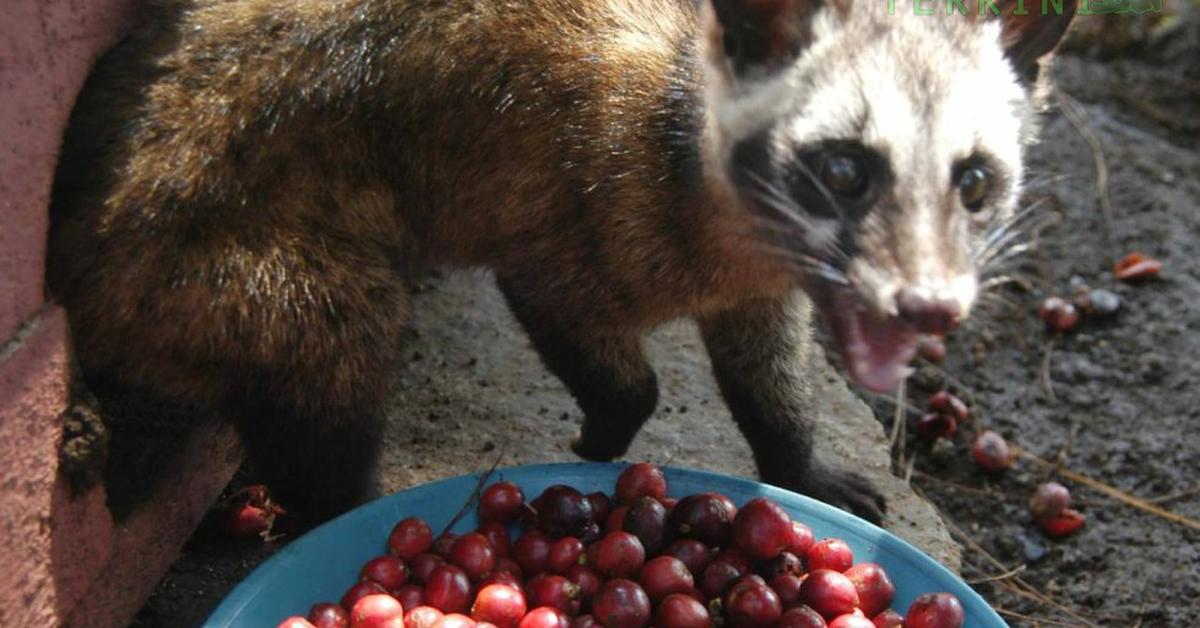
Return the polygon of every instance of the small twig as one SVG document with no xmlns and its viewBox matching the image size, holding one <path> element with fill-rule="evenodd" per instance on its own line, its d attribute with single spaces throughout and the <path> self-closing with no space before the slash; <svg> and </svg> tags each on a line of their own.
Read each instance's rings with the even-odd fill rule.
<svg viewBox="0 0 1200 628">
<path fill-rule="evenodd" d="M 1051 402 L 1056 402 L 1057 399 L 1053 389 L 1053 385 L 1050 373 L 1050 368 L 1054 346 L 1057 335 L 1050 337 L 1045 344 L 1042 361 L 1039 373 L 1039 380 L 1043 390 Z"/>
<path fill-rule="evenodd" d="M 972 579 L 966 580 L 969 584 L 974 585 L 1010 579 L 1024 572 L 1027 568 L 1027 564 L 1023 564 L 1003 573 L 976 579 Z"/>
<path fill-rule="evenodd" d="M 1029 622 L 1034 626 L 1046 625 L 1059 626 L 1075 626 L 1075 624 L 1070 622 L 1042 617 L 1036 617 L 1008 610 L 1001 607 L 994 607 L 994 610 L 1003 615 Z"/>
<path fill-rule="evenodd" d="M 1081 484 L 1128 505 L 1148 513 L 1153 514 L 1192 529 L 1200 530 L 1200 521 L 1165 509 L 1147 500 L 1136 497 L 1109 485 L 1069 469 L 1058 469 L 1058 475 L 1077 483 Z M 1017 455 L 1032 461 L 1046 468 L 1052 468 L 1054 464 L 1018 446 L 1012 445 Z"/>
<path fill-rule="evenodd" d="M 1115 251 L 1116 242 L 1112 203 L 1108 190 L 1108 169 L 1106 159 L 1101 142 L 1083 118 L 1082 108 L 1077 101 L 1059 89 L 1056 94 L 1060 109 L 1068 121 L 1085 140 L 1089 145 L 1092 151 L 1096 176 L 1096 184 L 1105 225 L 1105 231 L 1106 239 L 1111 251 Z"/>
<path fill-rule="evenodd" d="M 479 477 L 472 492 L 459 510 L 455 515 L 445 526 L 441 531 L 441 535 L 445 535 L 456 524 L 462 519 L 472 506 L 478 499 L 482 492 L 484 486 L 495 470 L 503 458 L 504 454 L 504 448 L 502 448 L 496 459 L 486 472 L 482 473 Z"/>
<path fill-rule="evenodd" d="M 1145 500 L 1151 503 L 1161 505 L 1182 499 L 1200 493 L 1200 486 L 1196 486 L 1182 491 Z"/>
<path fill-rule="evenodd" d="M 922 409 L 907 402 L 902 406 L 898 405 L 896 396 L 883 395 L 863 390 L 860 390 L 861 393 L 870 398 L 887 404 L 894 408 L 895 410 L 913 414 L 918 416 L 926 412 Z M 893 430 L 895 428 L 893 423 Z M 889 439 L 893 437 L 889 436 Z"/>
<path fill-rule="evenodd" d="M 1053 465 L 1047 472 L 1047 480 L 1062 469 L 1066 468 L 1066 464 L 1076 439 L 1079 423 L 1072 421 L 1068 434 L 1067 442 L 1061 447 L 1055 456 Z"/>
<path fill-rule="evenodd" d="M 920 470 L 914 470 L 913 475 L 921 480 L 930 481 L 940 485 L 946 486 L 954 489 L 960 491 L 994 498 L 1003 494 L 991 489 L 983 489 L 956 482 L 930 474 Z"/>
<path fill-rule="evenodd" d="M 905 411 L 906 405 L 906 380 L 902 379 L 897 389 L 895 399 L 895 410 L 891 436 L 891 448 L 894 453 L 897 469 L 903 468 L 906 453 L 904 439 L 907 420 Z"/>
</svg>

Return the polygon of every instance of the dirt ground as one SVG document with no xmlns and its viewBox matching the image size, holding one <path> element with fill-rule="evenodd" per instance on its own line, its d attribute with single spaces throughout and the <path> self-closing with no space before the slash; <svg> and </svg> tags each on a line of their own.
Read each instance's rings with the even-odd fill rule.
<svg viewBox="0 0 1200 628">
<path fill-rule="evenodd" d="M 1044 119 L 1044 140 L 1031 152 L 1029 202 L 1041 202 L 1037 221 L 1048 216 L 1056 224 L 1034 231 L 1036 248 L 1008 272 L 1022 281 L 996 290 L 973 320 L 950 338 L 948 359 L 941 367 L 925 364 L 910 381 L 907 419 L 914 422 L 928 393 L 947 386 L 969 401 L 978 426 L 993 428 L 1031 454 L 1188 517 L 1200 520 L 1200 318 L 1191 310 L 1200 296 L 1200 21 L 1193 18 L 1148 44 L 1144 33 L 1080 43 L 1059 59 L 1053 77 L 1086 131 L 1079 131 L 1057 105 Z M 931 499 L 964 545 L 962 571 L 993 604 L 1016 626 L 1186 626 L 1200 613 L 1200 530 L 1128 506 L 1059 474 L 1088 520 L 1079 535 L 1048 541 L 1027 515 L 1027 496 L 1051 471 L 1025 457 L 1006 475 L 992 478 L 975 471 L 964 434 L 953 443 L 930 448 L 909 437 L 905 457 L 914 458 L 911 485 Z M 566 446 L 580 415 L 558 382 L 547 375 L 501 309 L 486 277 L 433 277 L 423 283 L 430 290 L 417 296 L 408 360 L 401 372 L 383 474 L 385 491 L 488 466 L 501 449 L 507 462 L 572 460 Z M 665 393 L 659 410 L 629 456 L 752 476 L 748 449 L 717 400 L 694 334 L 684 326 L 657 334 L 651 348 Z M 238 581 L 279 546 L 229 543 L 205 526 L 135 621 L 136 626 L 196 625 Z M 1060 338 L 1047 333 L 1035 312 L 1044 295 L 1068 293 L 1076 283 L 1115 290 L 1124 302 L 1115 320 L 1088 323 Z M 1115 258 L 1138 249 L 1165 262 L 1162 277 L 1135 285 L 1117 282 L 1110 271 Z M 1096 155 L 1087 134 L 1094 136 L 1102 152 L 1112 213 L 1111 240 L 1097 182 Z M 957 560 L 938 531 L 919 542 L 949 563 Z M 870 401 L 885 429 L 890 428 L 896 402 L 876 397 Z M 831 413 L 856 414 L 853 401 L 839 397 Z M 875 435 L 875 453 L 887 447 Z"/>
<path fill-rule="evenodd" d="M 1200 361 L 1200 320 L 1195 309 L 1200 301 L 1200 67 L 1199 25 L 1194 21 L 1149 49 L 1127 51 L 1103 62 L 1085 54 L 1061 57 L 1054 76 L 1059 91 L 1078 101 L 1081 121 L 1099 139 L 1108 173 L 1113 238 L 1110 242 L 1097 186 L 1094 152 L 1085 138 L 1059 111 L 1047 116 L 1043 143 L 1032 153 L 1031 174 L 1042 182 L 1029 194 L 1059 223 L 1042 231 L 1037 246 L 1021 269 L 1032 290 L 1009 288 L 976 321 L 954 337 L 945 369 L 954 379 L 926 367 L 910 381 L 913 389 L 949 386 L 970 400 L 980 421 L 1044 460 L 1055 460 L 1064 450 L 1063 467 L 1191 518 L 1200 519 Z M 975 472 L 962 437 L 949 452 L 919 452 L 913 481 L 964 534 L 1003 565 L 990 564 L 978 549 L 964 549 L 964 577 L 983 579 L 1025 565 L 1018 578 L 1051 602 L 1037 602 L 1010 578 L 978 586 L 996 606 L 1028 616 L 1080 626 L 1086 620 L 1102 626 L 1189 626 L 1200 612 L 1200 530 L 1134 509 L 1059 475 L 1088 519 L 1081 534 L 1050 542 L 1032 525 L 1025 505 L 1032 488 L 1049 473 L 1027 460 L 1002 478 L 986 478 Z M 1124 306 L 1114 321 L 1087 324 L 1060 339 L 1048 334 L 1035 312 L 1044 295 L 1071 293 L 1072 282 L 1111 289 L 1121 296 Z M 1116 282 L 1111 271 L 1114 259 L 1136 249 L 1165 262 L 1161 278 L 1134 285 Z M 1012 614 L 1014 625 L 1039 625 Z M 877 400 L 876 409 L 891 413 L 892 405 Z"/>
</svg>

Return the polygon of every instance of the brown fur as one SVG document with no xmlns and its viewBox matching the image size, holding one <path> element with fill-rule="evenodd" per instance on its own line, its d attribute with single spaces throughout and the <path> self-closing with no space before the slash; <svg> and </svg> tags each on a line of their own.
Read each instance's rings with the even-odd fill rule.
<svg viewBox="0 0 1200 628">
<path fill-rule="evenodd" d="M 564 379 L 589 417 L 578 450 L 595 459 L 619 455 L 655 404 L 654 376 L 640 356 L 641 333 L 669 319 L 725 312 L 740 303 L 783 296 L 793 285 L 787 270 L 747 243 L 751 218 L 727 207 L 702 175 L 695 8 L 687 1 L 206 0 L 156 4 L 130 39 L 103 60 L 81 98 L 69 129 L 54 196 L 48 284 L 69 313 L 80 360 L 89 378 L 116 382 L 239 421 L 253 459 L 323 518 L 360 498 L 315 474 L 339 475 L 323 458 L 299 463 L 277 449 L 314 453 L 326 446 L 369 467 L 406 306 L 402 272 L 413 266 L 490 267 L 550 368 Z M 804 488 L 816 480 L 785 480 L 809 462 L 806 447 L 792 469 L 777 469 L 769 480 Z M 747 412 L 773 413 L 769 396 L 743 401 Z M 789 406 L 768 438 L 776 449 L 793 411 Z M 346 461 L 344 472 L 360 482 L 364 473 Z M 726 332 L 714 322 L 710 345 Z"/>
<path fill-rule="evenodd" d="M 155 0 L 132 36 L 102 60 L 79 100 L 68 130 L 53 196 L 47 282 L 69 313 L 83 378 L 100 399 L 109 438 L 107 479 L 153 479 L 164 460 L 141 439 L 148 432 L 171 444 L 207 417 L 230 417 L 242 433 L 251 462 L 285 502 L 318 521 L 360 501 L 368 490 L 406 307 L 405 272 L 423 266 L 489 267 L 546 365 L 568 386 L 586 416 L 575 450 L 588 459 L 619 457 L 657 404 L 657 379 L 641 353 L 641 335 L 662 322 L 685 316 L 698 320 L 724 396 L 766 479 L 879 520 L 884 504 L 873 488 L 854 475 L 821 466 L 813 459 L 811 368 L 822 359 L 811 339 L 811 304 L 796 292 L 812 257 L 806 229 L 780 230 L 745 201 L 747 176 L 801 160 L 792 144 L 765 141 L 767 128 L 790 120 L 782 82 L 740 102 L 741 118 L 718 117 L 730 95 L 796 62 L 835 76 L 876 28 L 898 29 L 889 53 L 958 41 L 984 42 L 976 22 L 894 20 L 835 1 L 846 48 L 807 58 L 820 0 L 245 0 Z M 888 163 L 911 178 L 875 205 L 855 237 L 855 218 L 837 224 L 850 268 L 835 268 L 859 294 L 905 275 L 876 268 L 911 265 L 930 249 L 962 266 L 972 237 L 960 229 L 938 246 L 904 225 L 917 219 L 925 198 L 949 198 L 941 212 L 958 225 L 967 220 L 947 179 L 952 163 L 912 162 L 894 154 Z M 1027 81 L 1070 21 L 1070 14 L 1012 25 L 1005 55 Z M 935 116 L 933 80 L 957 80 L 939 64 L 907 66 L 920 116 Z M 914 293 L 899 317 L 945 321 L 949 304 Z M 64 448 L 64 455 L 101 462 L 103 441 L 88 429 Z M 819 213 L 826 197 L 807 184 L 790 193 L 798 214 Z M 1010 75 L 1005 99 L 1018 119 L 1028 109 Z M 859 309 L 839 309 L 818 298 L 827 319 L 855 318 Z M 874 311 L 889 312 L 897 296 L 877 289 Z M 880 164 L 872 178 L 886 188 L 895 172 Z M 133 491 L 112 497 L 118 511 L 136 497 Z M 845 116 L 840 106 L 804 115 Z M 1007 185 L 1003 205 L 1016 201 L 1015 185 Z"/>
</svg>

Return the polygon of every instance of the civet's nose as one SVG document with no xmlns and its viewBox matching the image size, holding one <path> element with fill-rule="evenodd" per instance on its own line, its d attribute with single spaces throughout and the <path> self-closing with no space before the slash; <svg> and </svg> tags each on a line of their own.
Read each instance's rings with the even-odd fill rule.
<svg viewBox="0 0 1200 628">
<path fill-rule="evenodd" d="M 897 311 L 901 319 L 906 320 L 917 332 L 925 334 L 944 335 L 956 326 L 962 313 L 961 306 L 957 300 L 926 295 L 910 288 L 904 288 L 896 296 Z"/>
</svg>

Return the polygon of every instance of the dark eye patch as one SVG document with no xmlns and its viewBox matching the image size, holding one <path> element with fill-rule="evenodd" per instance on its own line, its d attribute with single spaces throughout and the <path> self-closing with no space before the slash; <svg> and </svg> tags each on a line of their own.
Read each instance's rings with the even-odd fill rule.
<svg viewBox="0 0 1200 628">
<path fill-rule="evenodd" d="M 800 148 L 785 165 L 785 179 L 791 196 L 812 214 L 830 218 L 842 217 L 847 220 L 858 220 L 890 189 L 894 181 L 894 175 L 886 159 L 879 153 L 855 141 L 833 140 Z"/>
</svg>

